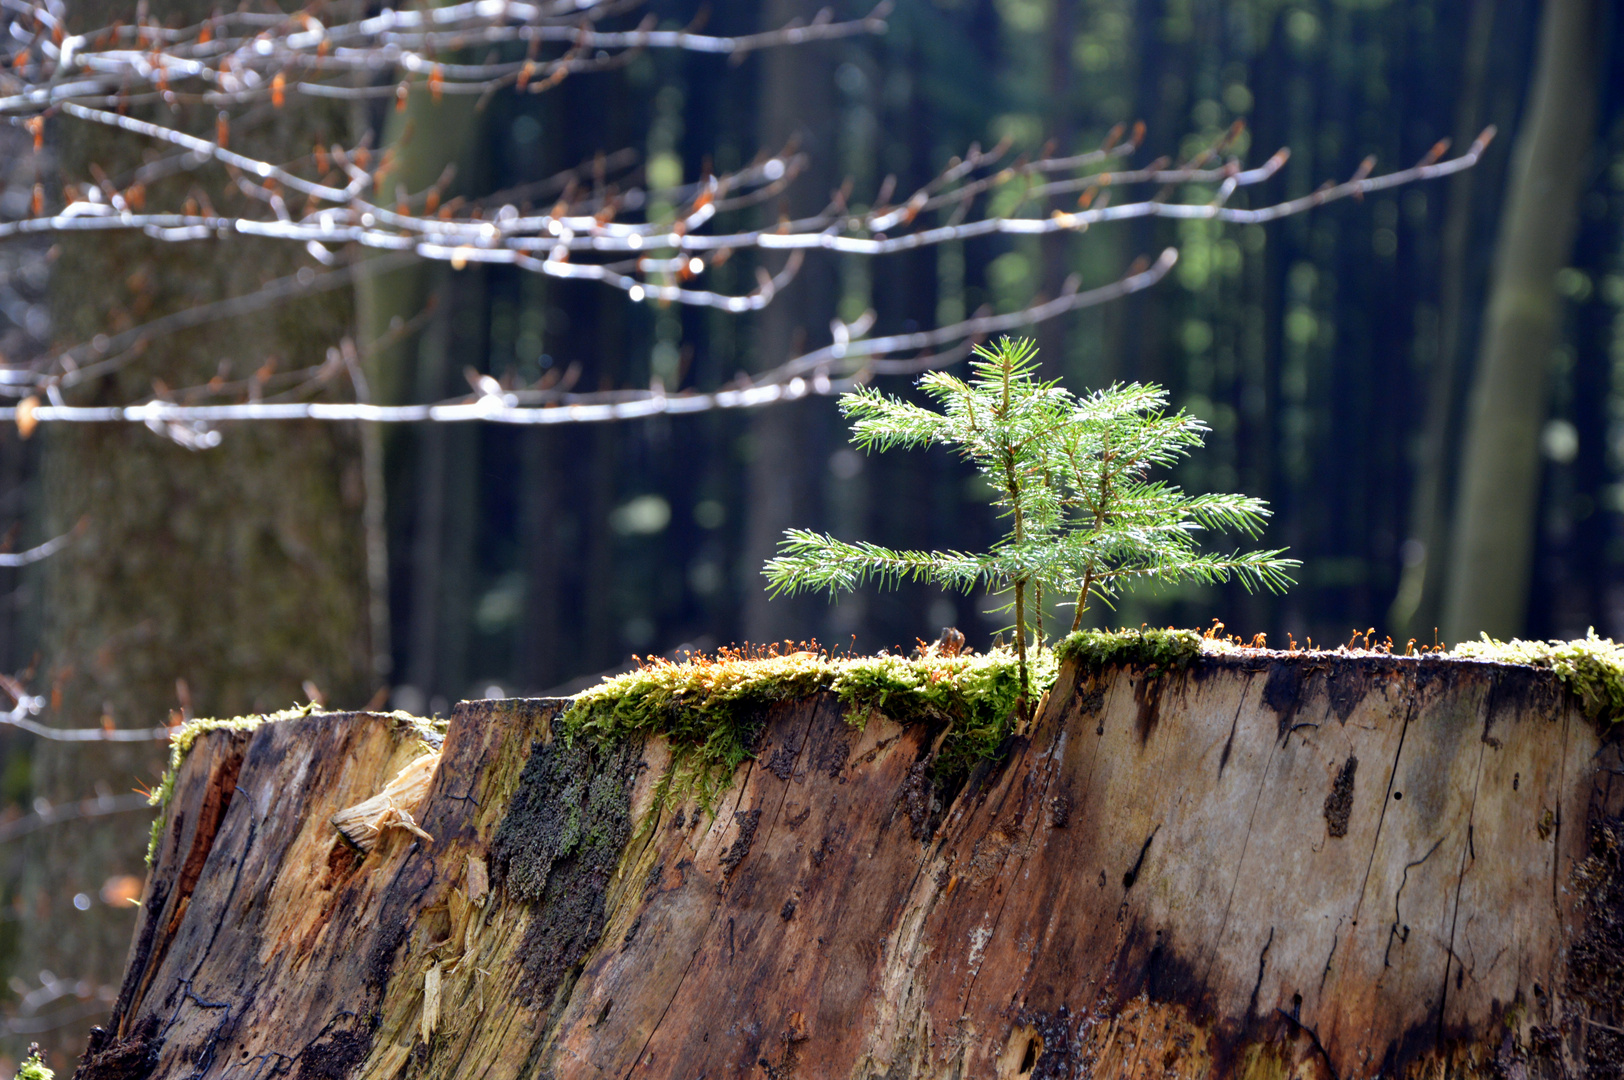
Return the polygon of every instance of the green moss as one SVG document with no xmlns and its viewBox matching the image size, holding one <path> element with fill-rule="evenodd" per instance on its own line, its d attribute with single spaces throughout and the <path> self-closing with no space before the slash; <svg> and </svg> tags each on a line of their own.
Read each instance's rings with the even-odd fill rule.
<svg viewBox="0 0 1624 1080">
<path fill-rule="evenodd" d="M 166 820 L 168 805 L 172 799 L 175 781 L 181 766 L 199 736 L 215 730 L 251 731 L 268 722 L 301 718 L 315 711 L 313 703 L 272 714 L 221 718 L 200 718 L 189 721 L 171 736 L 169 762 L 159 785 L 152 793 L 148 804 L 160 808 L 152 823 L 146 859 L 148 867 L 152 865 Z"/>
<path fill-rule="evenodd" d="M 847 721 L 859 727 L 875 708 L 902 722 L 933 721 L 950 725 L 937 761 L 939 770 L 952 771 L 994 756 L 1009 732 L 1019 688 L 1017 659 L 1011 650 L 997 649 L 985 654 L 864 657 L 837 659 L 809 651 L 751 657 L 725 652 L 715 658 L 695 657 L 681 664 L 656 661 L 578 694 L 559 721 L 567 739 L 585 737 L 604 744 L 639 735 L 665 737 L 674 758 L 667 791 L 695 791 L 708 806 L 740 764 L 749 758 L 766 708 L 777 702 L 799 699 L 824 690 L 835 692 L 846 707 Z M 1041 694 L 1053 681 L 1059 665 L 1046 650 L 1034 650 L 1030 665 L 1034 693 Z"/>
<path fill-rule="evenodd" d="M 606 920 L 606 895 L 632 835 L 630 799 L 639 765 L 641 745 L 633 741 L 606 748 L 536 739 L 516 790 L 490 845 L 491 880 L 511 897 L 528 904 L 537 915 L 527 925 L 519 952 L 524 971 L 523 993 L 526 1003 L 547 1005 L 599 939 Z"/>
<path fill-rule="evenodd" d="M 1096 671 L 1110 667 L 1132 665 L 1146 668 L 1154 675 L 1183 669 L 1202 652 L 1204 644 L 1210 646 L 1216 642 L 1206 640 L 1198 631 L 1169 628 L 1114 631 L 1086 630 L 1073 633 L 1057 644 L 1055 652 L 1061 661 L 1076 660 L 1086 669 Z"/>
<path fill-rule="evenodd" d="M 1586 714 L 1609 724 L 1624 717 L 1624 647 L 1609 639 L 1598 638 L 1592 628 L 1585 638 L 1565 642 L 1512 640 L 1503 642 L 1491 639 L 1485 634 L 1479 641 L 1459 643 L 1451 655 L 1462 658 L 1549 668 L 1579 699 Z"/>
<path fill-rule="evenodd" d="M 1020 686 L 1014 651 L 1001 648 L 985 654 L 863 657 L 836 659 L 811 651 L 749 657 L 725 651 L 716 658 L 696 657 L 680 664 L 658 660 L 578 694 L 558 721 L 565 739 L 584 737 L 603 745 L 650 734 L 667 739 L 674 757 L 666 791 L 695 790 L 708 805 L 751 753 L 765 710 L 774 703 L 803 698 L 820 691 L 834 691 L 845 706 L 847 721 L 859 727 L 874 709 L 899 721 L 947 724 L 935 769 L 949 775 L 996 756 L 1011 730 Z M 1243 643 L 1190 630 L 1169 628 L 1074 632 L 1050 650 L 1031 650 L 1033 695 L 1038 697 L 1052 685 L 1060 664 L 1072 660 L 1091 672 L 1122 666 L 1140 667 L 1153 677 L 1186 669 L 1198 656 L 1254 652 Z M 1575 692 L 1591 715 L 1610 720 L 1624 716 L 1624 648 L 1591 633 L 1585 640 L 1563 643 L 1485 641 L 1462 644 L 1452 656 L 1551 668 Z"/>
<path fill-rule="evenodd" d="M 29 1054 L 24 1060 L 15 1076 L 15 1080 L 56 1080 L 54 1071 L 45 1065 L 41 1050 L 37 1045 L 31 1045 Z"/>
<path fill-rule="evenodd" d="M 855 658 L 838 662 L 839 670 L 831 687 L 847 707 L 848 722 L 859 723 L 875 708 L 900 722 L 935 722 L 949 725 L 939 751 L 936 768 L 938 774 L 951 775 L 995 757 L 1010 731 L 1020 691 L 1018 660 L 1011 649 L 996 649 L 986 654 L 909 658 L 885 656 Z M 1050 649 L 1029 650 L 1030 679 L 1034 696 L 1039 698 L 1054 682 L 1060 664 Z"/>
<path fill-rule="evenodd" d="M 1488 637 L 1459 644 L 1447 657 L 1548 668 L 1578 697 L 1587 715 L 1609 723 L 1624 717 L 1624 646 L 1597 636 L 1592 628 L 1585 638 L 1571 641 L 1497 641 Z M 1147 668 L 1153 675 L 1182 669 L 1201 654 L 1248 651 L 1236 640 L 1204 636 L 1195 630 L 1085 631 L 1072 634 L 1058 644 L 1055 651 L 1062 661 L 1075 659 L 1091 670 L 1130 664 Z M 1350 655 L 1390 655 L 1384 650 L 1353 650 Z"/>
<path fill-rule="evenodd" d="M 634 736 L 664 736 L 674 756 L 670 779 L 681 790 L 695 785 L 707 805 L 741 763 L 748 758 L 765 709 L 774 703 L 805 697 L 831 686 L 832 662 L 817 653 L 799 652 L 787 655 L 747 658 L 725 653 L 715 659 L 699 656 L 680 664 L 657 660 L 577 694 L 559 721 L 561 733 L 571 742 L 582 736 L 602 745 L 619 742 Z"/>
<path fill-rule="evenodd" d="M 159 785 L 152 793 L 149 804 L 161 810 L 152 823 L 146 860 L 151 867 L 166 820 L 166 812 L 173 795 L 175 779 L 182 764 L 198 737 L 214 730 L 252 731 L 264 724 L 300 719 L 316 713 L 317 707 L 313 702 L 268 714 L 225 718 L 198 718 L 184 724 L 171 738 L 169 763 Z M 386 715 L 391 722 L 409 734 L 414 734 L 432 745 L 437 745 L 443 737 L 446 727 L 445 721 L 422 719 L 397 710 Z"/>
</svg>

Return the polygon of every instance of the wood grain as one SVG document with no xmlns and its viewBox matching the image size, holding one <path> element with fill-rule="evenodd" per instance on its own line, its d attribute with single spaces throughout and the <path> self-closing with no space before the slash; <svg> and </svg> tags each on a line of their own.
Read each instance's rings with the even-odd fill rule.
<svg viewBox="0 0 1624 1080">
<path fill-rule="evenodd" d="M 457 706 L 421 822 L 432 843 L 392 830 L 364 856 L 336 837 L 329 816 L 377 791 L 414 754 L 410 733 L 384 717 L 340 713 L 201 737 L 179 776 L 112 1029 L 94 1037 L 78 1077 L 376 1078 L 799 1077 L 1182 1077 L 1611 1076 L 1624 1001 L 1604 970 L 1623 969 L 1616 915 L 1620 791 L 1618 741 L 1582 715 L 1549 673 L 1469 661 L 1261 653 L 1201 659 L 1181 674 L 1065 669 L 1031 732 L 953 789 L 938 790 L 925 767 L 935 732 L 872 715 L 859 730 L 828 693 L 768 710 L 757 750 L 711 812 L 654 797 L 669 756 L 658 742 L 593 749 L 552 736 L 561 700 L 471 702 Z"/>
</svg>

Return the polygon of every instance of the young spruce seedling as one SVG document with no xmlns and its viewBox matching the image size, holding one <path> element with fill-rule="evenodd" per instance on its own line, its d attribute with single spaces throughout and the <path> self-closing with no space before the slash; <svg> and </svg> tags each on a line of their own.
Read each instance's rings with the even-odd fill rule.
<svg viewBox="0 0 1624 1080">
<path fill-rule="evenodd" d="M 854 589 L 871 580 L 885 586 L 916 579 L 967 592 L 978 586 L 1009 596 L 1023 692 L 1027 689 L 1028 623 L 1038 648 L 1047 644 L 1041 616 L 1044 592 L 1075 597 L 1074 632 L 1092 598 L 1109 604 L 1124 587 L 1138 580 L 1220 582 L 1235 577 L 1248 588 L 1282 589 L 1293 582 L 1287 572 L 1300 564 L 1276 550 L 1223 554 L 1202 551 L 1196 534 L 1203 529 L 1258 535 L 1269 512 L 1263 500 L 1227 493 L 1189 495 L 1173 486 L 1146 478 L 1153 468 L 1170 466 L 1201 444 L 1208 427 L 1187 412 L 1167 412 L 1167 394 L 1154 384 L 1120 384 L 1079 398 L 1057 384 L 1037 378 L 1036 345 L 1028 340 L 1006 338 L 976 349 L 969 381 L 936 370 L 918 383 L 940 412 L 865 388 L 841 397 L 840 408 L 852 422 L 854 444 L 865 450 L 947 445 L 972 462 L 992 486 L 992 501 L 1009 525 L 1009 532 L 987 552 L 893 550 L 866 542 L 851 543 L 807 530 L 787 530 L 778 555 L 763 567 L 772 594 Z"/>
</svg>

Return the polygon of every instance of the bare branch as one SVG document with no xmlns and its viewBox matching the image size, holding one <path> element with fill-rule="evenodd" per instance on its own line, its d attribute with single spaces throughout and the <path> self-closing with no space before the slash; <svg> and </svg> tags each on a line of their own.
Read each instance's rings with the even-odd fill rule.
<svg viewBox="0 0 1624 1080">
<path fill-rule="evenodd" d="M 219 107 L 266 99 L 281 102 L 288 88 L 319 96 L 351 98 L 394 95 L 396 86 L 355 86 L 350 73 L 375 73 L 398 68 L 409 82 L 426 83 L 433 94 L 484 94 L 508 84 L 522 91 L 541 92 L 568 75 L 611 68 L 641 49 L 668 49 L 739 58 L 757 50 L 884 33 L 890 3 L 882 3 L 864 18 L 837 22 L 827 16 L 755 34 L 725 37 L 652 28 L 652 16 L 634 31 L 603 31 L 592 24 L 633 5 L 592 0 L 561 5 L 480 0 L 423 11 L 386 9 L 377 16 L 327 27 L 307 11 L 281 16 L 236 12 L 177 30 L 145 21 L 62 38 L 60 47 L 52 37 L 0 43 L 0 56 L 10 69 L 36 85 L 0 98 L 0 114 L 32 115 L 71 103 L 130 101 L 151 94 L 171 102 L 198 102 Z M 569 47 L 563 58 L 512 60 L 482 64 L 445 63 L 435 58 L 440 53 L 510 43 L 534 47 L 550 44 Z M 59 32 L 63 27 L 45 5 L 8 1 L 5 6 Z"/>
<path fill-rule="evenodd" d="M 65 548 L 82 530 L 76 528 L 35 547 L 16 553 L 0 553 L 0 568 L 17 568 L 33 564 L 51 556 Z"/>
<path fill-rule="evenodd" d="M 394 254 L 358 261 L 340 269 L 318 274 L 307 266 L 289 276 L 272 280 L 253 293 L 185 308 L 120 333 L 77 345 L 49 357 L 42 373 L 55 376 L 54 382 L 65 389 L 123 366 L 160 336 L 224 320 L 238 318 L 295 299 L 347 286 L 362 278 L 412 265 L 416 260 L 412 254 Z M 0 393 L 16 392 L 16 378 L 23 370 L 0 368 Z M 28 372 L 27 384 L 38 383 L 34 373 Z"/>
<path fill-rule="evenodd" d="M 38 712 L 38 708 L 25 710 L 23 702 L 8 713 L 0 713 L 0 725 L 12 726 L 48 740 L 62 742 L 136 742 L 167 741 L 177 729 L 166 727 L 142 728 L 52 728 L 28 719 L 18 713 L 29 711 Z M 43 707 L 43 702 L 33 697 L 25 699 L 26 703 Z"/>
<path fill-rule="evenodd" d="M 141 230 L 161 240 L 184 241 L 235 233 L 317 244 L 358 243 L 366 247 L 413 251 L 421 257 L 461 264 L 478 261 L 515 265 L 554 277 L 599 280 L 628 292 L 638 285 L 653 299 L 751 311 L 760 306 L 707 291 L 651 285 L 600 265 L 572 261 L 576 255 L 638 254 L 638 273 L 697 275 L 718 255 L 751 248 L 790 251 L 821 249 L 841 254 L 881 256 L 989 235 L 1038 236 L 1061 232 L 1081 232 L 1096 224 L 1149 217 L 1261 224 L 1333 201 L 1421 180 L 1445 177 L 1476 165 L 1494 130 L 1488 128 L 1461 157 L 1327 187 L 1310 195 L 1254 210 L 1226 205 L 1233 193 L 1271 178 L 1287 157 L 1283 151 L 1255 170 L 1157 169 L 1101 175 L 1087 180 L 1087 189 L 1146 182 L 1164 186 L 1221 182 L 1217 196 L 1190 203 L 1151 198 L 1034 218 L 994 216 L 889 236 L 876 226 L 896 217 L 891 209 L 847 217 L 827 215 L 744 232 L 709 234 L 695 232 L 715 216 L 714 203 L 705 199 L 674 224 L 611 222 L 594 215 L 522 215 L 509 204 L 492 221 L 413 216 L 362 201 L 360 179 L 342 189 L 300 180 L 281 168 L 224 151 L 209 143 L 115 114 L 73 106 L 77 114 L 190 146 L 195 142 L 230 163 L 318 198 L 347 204 L 300 219 L 272 221 L 187 214 L 136 214 L 112 202 L 78 201 L 53 216 L 0 224 L 0 237 L 46 232 Z M 778 181 L 786 166 L 775 157 L 749 178 Z"/>
<path fill-rule="evenodd" d="M 11 696 L 16 704 L 9 712 L 0 712 L 0 725 L 11 726 L 52 741 L 71 742 L 119 742 L 162 741 L 170 738 L 179 727 L 161 727 L 142 729 L 116 728 L 109 725 L 97 728 L 53 728 L 29 719 L 43 711 L 47 700 L 42 696 L 28 694 L 19 681 L 8 676 L 0 676 L 0 689 Z"/>
<path fill-rule="evenodd" d="M 114 127 L 176 149 L 140 175 L 216 164 L 255 211 L 223 216 L 207 205 L 151 210 L 139 176 L 66 189 L 63 209 L 47 215 L 37 186 L 32 216 L 0 224 L 0 237 L 134 230 L 166 243 L 247 235 L 301 244 L 327 266 L 347 246 L 350 266 L 323 273 L 308 267 L 250 294 L 171 314 L 23 367 L 0 369 L 0 391 L 25 398 L 0 414 L 26 432 L 45 422 L 141 422 L 189 447 L 208 448 L 221 437 L 210 425 L 241 420 L 296 419 L 373 422 L 580 423 L 766 405 L 840 390 L 875 375 L 913 372 L 962 360 L 966 343 L 1148 288 L 1173 266 L 1174 252 L 1104 288 L 1081 292 L 1069 281 L 1062 294 L 1006 315 L 983 314 L 931 331 L 867 339 L 870 320 L 836 327 L 835 341 L 747 383 L 707 393 L 667 393 L 660 387 L 576 395 L 557 385 L 488 389 L 467 400 L 395 406 L 296 399 L 331 380 L 345 365 L 335 362 L 278 376 L 281 400 L 263 399 L 264 384 L 211 383 L 128 406 L 78 406 L 64 400 L 63 391 L 128 364 L 161 334 L 256 310 L 415 259 L 506 265 L 558 279 L 593 281 L 624 292 L 630 301 L 691 305 L 739 314 L 763 309 L 794 279 L 808 250 L 872 258 L 982 237 L 1080 233 L 1100 223 L 1153 217 L 1245 223 L 1269 222 L 1331 201 L 1452 174 L 1476 164 L 1494 130 L 1488 128 L 1462 156 L 1443 162 L 1444 143 L 1413 168 L 1375 177 L 1368 159 L 1347 182 L 1258 208 L 1232 205 L 1246 190 L 1275 178 L 1288 156 L 1284 149 L 1250 170 L 1229 154 L 1239 123 L 1183 164 L 1120 167 L 1143 143 L 1143 125 L 1113 130 L 1097 151 L 1010 161 L 1008 140 L 985 152 L 975 145 L 899 204 L 890 203 L 894 180 L 884 181 L 871 207 L 849 209 L 844 188 L 816 215 L 757 228 L 712 232 L 722 215 L 775 197 L 802 172 L 806 158 L 791 145 L 733 172 L 664 190 L 618 189 L 607 175 L 634 163 L 636 155 L 617 155 L 477 203 L 439 202 L 446 175 L 424 190 L 383 198 L 392 155 L 336 146 L 281 164 L 229 149 L 226 111 L 213 141 L 128 113 L 127 106 L 146 100 L 227 106 L 255 102 L 255 118 L 282 107 L 288 91 L 405 95 L 425 85 L 430 94 L 541 90 L 565 75 L 651 47 L 739 56 L 755 49 L 882 32 L 886 4 L 859 21 L 835 22 L 826 12 L 810 23 L 737 38 L 656 29 L 650 19 L 634 30 L 604 30 L 602 21 L 636 7 L 636 0 L 487 0 L 378 15 L 326 27 L 310 10 L 290 15 L 236 10 L 181 29 L 145 21 L 69 37 L 46 7 L 24 0 L 0 1 L 46 30 L 0 43 L 0 85 L 22 81 L 22 92 L 0 98 L 0 109 L 41 144 L 48 115 Z M 776 275 L 756 265 L 756 288 L 739 295 L 699 286 L 698 279 L 741 251 L 786 253 Z M 487 64 L 445 62 L 438 55 L 507 42 L 524 44 L 526 60 L 494 53 Z M 557 202 L 543 213 L 500 201 L 557 192 Z M 1044 213 L 1055 198 L 1075 194 L 1075 208 Z M 392 254 L 383 259 L 358 259 L 368 248 Z M 540 59 L 544 45 L 565 51 Z M 1135 194 L 1112 204 L 1113 190 Z"/>
<path fill-rule="evenodd" d="M 137 793 L 99 796 L 68 803 L 48 806 L 10 821 L 0 822 L 0 845 L 50 826 L 70 821 L 104 816 L 149 808 L 151 804 L 149 796 Z"/>
<path fill-rule="evenodd" d="M 1148 267 L 1107 286 L 1084 292 L 1076 292 L 1076 279 L 1067 282 L 1068 291 L 1058 298 L 1006 315 L 976 317 L 930 331 L 843 343 L 838 342 L 795 359 L 772 372 L 770 376 L 775 381 L 791 378 L 841 360 L 880 356 L 906 350 L 926 349 L 963 340 L 972 340 L 1043 322 L 1069 312 L 1105 303 L 1150 287 L 1160 281 L 1177 261 L 1177 250 L 1169 247 Z M 924 368 L 887 368 L 876 362 L 864 366 L 880 374 L 903 373 Z"/>
<path fill-rule="evenodd" d="M 928 332 L 849 341 L 810 352 L 760 376 L 753 385 L 707 393 L 668 394 L 659 389 L 580 394 L 504 390 L 495 384 L 472 400 L 428 405 L 382 406 L 360 403 L 305 402 L 180 405 L 161 400 L 128 407 L 86 407 L 28 404 L 0 409 L 0 422 L 26 415 L 30 422 L 144 423 L 158 430 L 167 425 L 205 425 L 250 420 L 313 420 L 368 423 L 475 422 L 542 425 L 603 422 L 734 409 L 747 409 L 848 391 L 868 375 L 922 370 L 963 359 L 961 351 L 903 362 L 900 369 L 887 368 L 876 356 L 970 340 L 1033 324 L 1151 287 L 1163 278 L 1176 262 L 1176 250 L 1169 248 L 1149 267 L 1102 288 L 1078 292 L 1073 281 L 1064 295 L 1006 315 L 981 315 Z M 842 325 L 841 335 L 851 338 L 850 328 Z M 526 399 L 547 401 L 539 405 L 522 403 Z"/>
</svg>

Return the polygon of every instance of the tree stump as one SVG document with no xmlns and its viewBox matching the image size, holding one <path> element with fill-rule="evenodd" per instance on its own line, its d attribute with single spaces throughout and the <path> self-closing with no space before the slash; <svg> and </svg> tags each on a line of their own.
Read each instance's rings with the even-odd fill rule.
<svg viewBox="0 0 1624 1080">
<path fill-rule="evenodd" d="M 179 770 L 112 1026 L 94 1037 L 76 1076 L 84 1080 L 162 1078 L 717 1078 L 1539 1077 L 1624 1075 L 1624 886 L 1619 745 L 1546 670 L 1466 660 L 1259 652 L 1201 656 L 1176 673 L 1067 664 L 1030 729 L 952 789 L 938 788 L 926 767 L 935 731 L 872 714 L 859 731 L 827 692 L 767 710 L 756 749 L 712 811 L 655 797 L 669 754 L 658 739 L 597 747 L 552 736 L 564 700 L 471 701 L 456 707 L 418 824 L 433 840 L 388 827 L 364 856 L 337 834 L 331 816 L 378 793 L 422 749 L 400 721 L 371 714 L 318 715 L 200 736 Z"/>
</svg>

